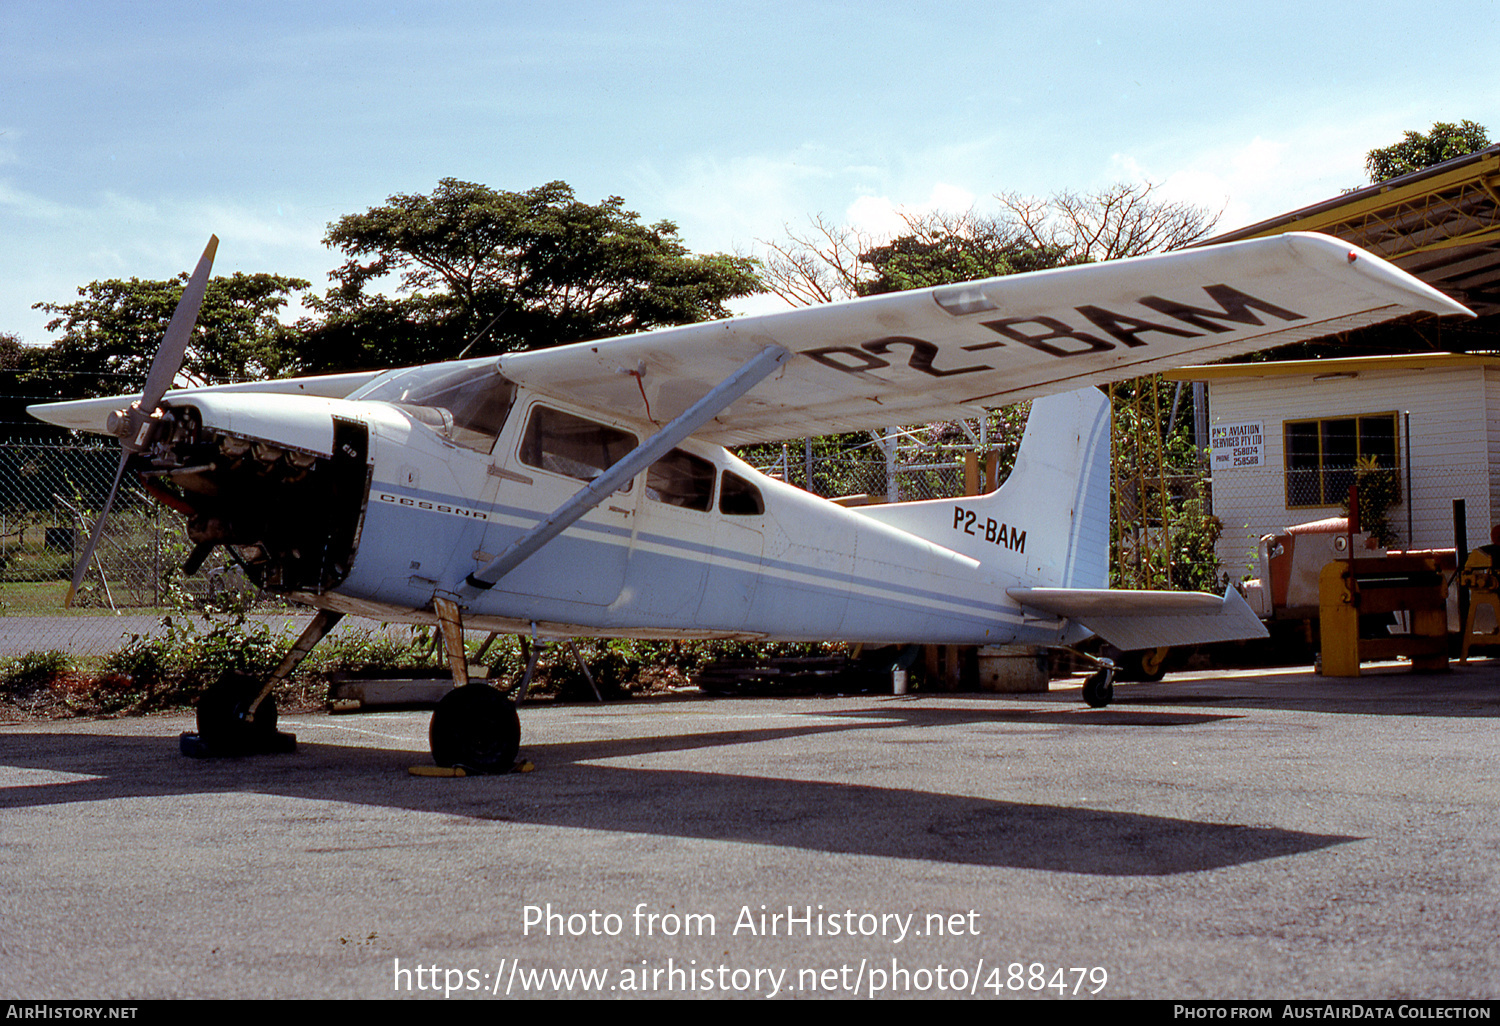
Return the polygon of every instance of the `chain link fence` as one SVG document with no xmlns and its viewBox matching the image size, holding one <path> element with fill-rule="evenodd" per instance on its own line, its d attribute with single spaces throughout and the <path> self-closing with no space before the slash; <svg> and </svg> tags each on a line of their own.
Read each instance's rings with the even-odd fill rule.
<svg viewBox="0 0 1500 1026">
<path fill-rule="evenodd" d="M 284 610 L 282 603 L 260 600 L 242 570 L 227 560 L 212 561 L 191 578 L 179 573 L 190 549 L 183 516 L 153 501 L 139 489 L 123 485 L 71 610 L 63 608 L 74 567 L 85 548 L 97 514 L 108 495 L 119 460 L 119 447 L 71 443 L 11 441 L 0 447 L 0 635 L 0 655 L 59 648 L 97 656 L 114 650 L 133 634 L 149 631 L 164 615 L 210 604 L 274 613 Z"/>
<path fill-rule="evenodd" d="M 1321 480 L 1307 471 L 1289 471 L 1279 464 L 1221 470 L 1212 476 L 1213 511 L 1222 524 L 1217 553 L 1230 580 L 1258 576 L 1257 552 L 1260 536 L 1279 533 L 1291 525 L 1346 515 L 1349 484 L 1359 483 L 1361 526 L 1387 549 L 1451 549 L 1455 547 L 1454 500 L 1463 500 L 1466 524 L 1465 539 L 1468 551 L 1489 543 L 1494 514 L 1488 464 L 1420 464 L 1372 471 L 1366 467 L 1335 465 L 1320 468 Z"/>
<path fill-rule="evenodd" d="M 883 455 L 876 454 L 869 456 L 814 456 L 810 464 L 805 460 L 775 463 L 758 467 L 762 472 L 826 498 L 866 495 L 885 501 L 899 502 L 952 497 L 964 493 L 964 468 L 962 454 L 950 459 L 934 458 L 932 453 L 926 461 L 889 464 Z"/>
<path fill-rule="evenodd" d="M 909 430 L 892 430 L 881 436 L 843 436 L 834 451 L 827 451 L 827 439 L 779 446 L 754 446 L 739 454 L 761 472 L 828 499 L 868 495 L 873 501 L 902 502 L 956 497 L 966 493 L 966 461 L 973 457 L 981 469 L 992 460 L 995 481 L 978 483 L 986 491 L 1002 483 L 1013 465 L 1025 414 L 988 426 L 983 434 L 960 442 L 967 432 L 957 424 L 942 423 Z"/>
</svg>

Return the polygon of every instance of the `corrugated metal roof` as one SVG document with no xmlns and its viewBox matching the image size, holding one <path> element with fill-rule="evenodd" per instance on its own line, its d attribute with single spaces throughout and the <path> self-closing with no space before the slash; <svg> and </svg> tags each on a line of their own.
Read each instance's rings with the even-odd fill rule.
<svg viewBox="0 0 1500 1026">
<path fill-rule="evenodd" d="M 1481 318 L 1500 314 L 1500 144 L 1484 150 L 1302 208 L 1201 242 L 1199 246 L 1296 231 L 1315 231 L 1335 236 L 1379 255 L 1473 309 Z"/>
</svg>

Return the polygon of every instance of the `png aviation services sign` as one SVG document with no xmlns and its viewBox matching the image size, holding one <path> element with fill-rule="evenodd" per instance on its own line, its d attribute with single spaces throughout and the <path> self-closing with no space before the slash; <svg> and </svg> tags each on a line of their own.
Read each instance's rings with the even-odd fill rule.
<svg viewBox="0 0 1500 1026">
<path fill-rule="evenodd" d="M 1212 472 L 1262 465 L 1264 444 L 1263 421 L 1248 423 L 1211 425 L 1210 432 L 1211 466 Z"/>
</svg>

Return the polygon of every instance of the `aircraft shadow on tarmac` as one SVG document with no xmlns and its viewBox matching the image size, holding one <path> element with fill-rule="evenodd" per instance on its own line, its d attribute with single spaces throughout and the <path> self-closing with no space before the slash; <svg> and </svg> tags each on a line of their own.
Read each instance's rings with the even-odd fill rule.
<svg viewBox="0 0 1500 1026">
<path fill-rule="evenodd" d="M 181 758 L 170 738 L 7 732 L 5 765 L 90 775 L 90 779 L 0 789 L 0 810 L 127 798 L 249 793 L 450 814 L 489 824 L 510 822 L 798 848 L 812 851 L 1109 876 L 1161 876 L 1206 870 L 1315 851 L 1359 838 L 1051 804 L 993 799 L 920 790 L 754 775 L 598 765 L 589 761 L 688 749 L 773 742 L 870 727 L 868 722 L 531 745 L 525 752 L 541 768 L 536 773 L 454 780 L 409 777 L 405 767 L 426 760 L 409 751 L 303 743 L 294 755 L 200 761 Z"/>
<path fill-rule="evenodd" d="M 1219 708 L 1384 716 L 1483 718 L 1500 716 L 1500 666 L 1492 664 L 1464 665 L 1455 663 L 1447 673 L 1417 673 L 1405 667 L 1382 666 L 1364 669 L 1361 678 L 1324 678 L 1305 671 L 1242 677 L 1167 679 L 1157 683 L 1117 685 L 1111 711 L 1125 707 L 1136 710 L 1164 706 L 1201 705 Z"/>
</svg>

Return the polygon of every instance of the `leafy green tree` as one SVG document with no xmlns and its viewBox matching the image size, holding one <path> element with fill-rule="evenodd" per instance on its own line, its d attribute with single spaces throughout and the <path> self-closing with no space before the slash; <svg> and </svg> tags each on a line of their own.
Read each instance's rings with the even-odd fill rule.
<svg viewBox="0 0 1500 1026">
<path fill-rule="evenodd" d="M 1180 248 L 1206 237 L 1218 222 L 1219 214 L 1193 204 L 1156 198 L 1151 183 L 1122 183 L 1089 193 L 1058 192 L 1046 198 L 1000 193 L 998 214 L 901 213 L 906 230 L 887 242 L 860 230 L 815 217 L 806 231 L 787 230 L 787 241 L 767 243 L 766 287 L 794 306 L 1050 268 L 1070 264 L 1115 259 Z"/>
<path fill-rule="evenodd" d="M 307 328 L 309 369 L 324 370 L 456 357 L 468 344 L 473 355 L 542 347 L 727 316 L 724 302 L 762 289 L 753 259 L 689 253 L 670 220 L 647 225 L 616 196 L 594 205 L 579 202 L 566 182 L 554 182 L 523 192 L 505 192 L 448 177 L 430 194 L 391 196 L 385 205 L 331 223 L 324 241 L 349 259 L 331 275 L 338 284 L 313 304 L 324 320 Z M 367 292 L 370 287 L 391 277 L 397 282 L 397 298 Z"/>
<path fill-rule="evenodd" d="M 19 368 L 22 364 L 24 356 L 24 348 L 19 336 L 9 332 L 0 332 L 0 370 L 13 370 Z"/>
<path fill-rule="evenodd" d="M 906 219 L 910 231 L 883 245 L 871 246 L 859 255 L 859 261 L 874 273 L 857 284 L 859 295 L 872 295 L 1007 275 L 1059 266 L 1071 261 L 1063 248 L 1055 245 L 1038 245 L 1018 235 L 1014 228 L 998 218 L 979 218 L 971 212 L 958 216 L 939 214 Z"/>
<path fill-rule="evenodd" d="M 1475 122 L 1465 120 L 1458 124 L 1435 122 L 1427 134 L 1407 130 L 1402 141 L 1383 148 L 1372 149 L 1367 155 L 1366 167 L 1371 183 L 1376 184 L 1484 149 L 1490 145 L 1487 130 Z"/>
<path fill-rule="evenodd" d="M 169 280 L 115 279 L 93 282 L 78 289 L 79 299 L 68 303 L 36 303 L 33 307 L 55 315 L 46 329 L 62 333 L 50 346 L 37 351 L 29 380 L 54 390 L 58 399 L 124 393 L 141 388 L 189 276 L 185 273 Z M 281 376 L 296 370 L 296 331 L 279 319 L 290 298 L 310 287 L 305 280 L 270 274 L 237 273 L 209 280 L 195 331 L 188 345 L 181 375 L 194 383 L 213 383 Z"/>
<path fill-rule="evenodd" d="M 61 430 L 36 420 L 25 413 L 25 406 L 42 401 L 49 397 L 31 379 L 40 349 L 23 345 L 19 335 L 0 331 L 0 439 L 32 439 L 61 434 Z M 12 468 L 0 464 L 0 476 Z"/>
</svg>

